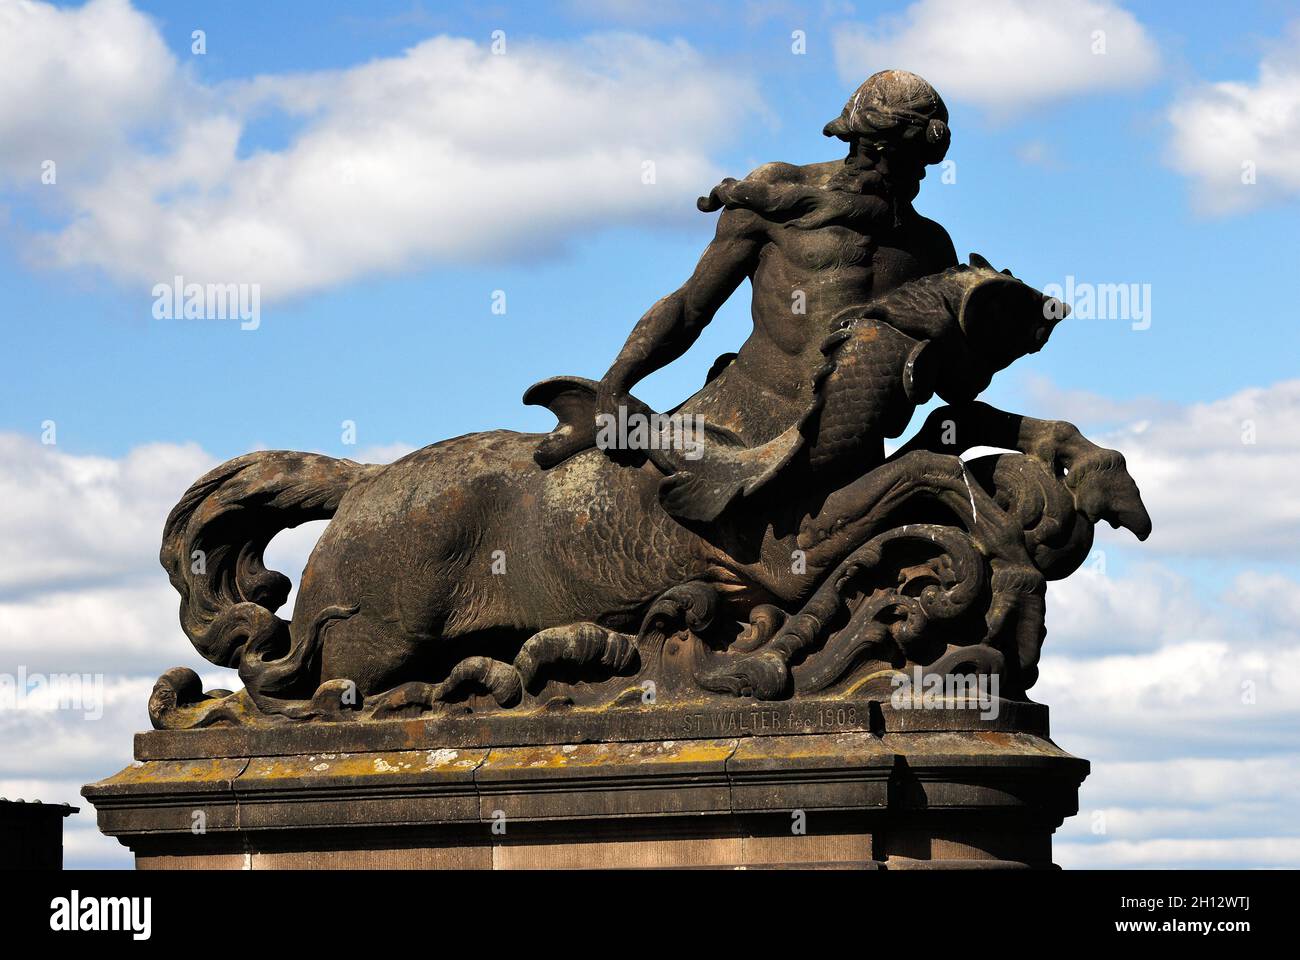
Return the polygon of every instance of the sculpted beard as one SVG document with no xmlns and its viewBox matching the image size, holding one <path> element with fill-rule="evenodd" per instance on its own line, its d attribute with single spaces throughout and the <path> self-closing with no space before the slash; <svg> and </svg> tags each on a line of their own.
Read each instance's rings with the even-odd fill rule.
<svg viewBox="0 0 1300 960">
<path fill-rule="evenodd" d="M 861 195 L 890 199 L 889 185 L 885 177 L 877 168 L 877 159 L 859 152 L 847 158 L 841 168 L 827 182 L 826 189 Z"/>
</svg>

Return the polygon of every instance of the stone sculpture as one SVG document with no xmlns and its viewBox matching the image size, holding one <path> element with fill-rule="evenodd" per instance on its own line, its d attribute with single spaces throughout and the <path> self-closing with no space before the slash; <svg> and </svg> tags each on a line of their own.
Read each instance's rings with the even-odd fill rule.
<svg viewBox="0 0 1300 960">
<path fill-rule="evenodd" d="M 1070 574 L 1086 558 L 1100 520 L 1147 538 L 1151 523 L 1121 455 L 1088 442 L 1071 424 L 1004 413 L 976 400 L 997 372 L 1044 345 L 1067 308 L 978 257 L 959 265 L 946 232 L 911 207 L 927 166 L 942 160 L 950 140 L 946 107 L 931 86 L 913 74 L 887 70 L 868 79 L 824 132 L 849 144 L 845 160 L 802 166 L 771 164 L 715 187 L 698 205 L 720 214 L 716 235 L 688 283 L 647 312 L 602 380 L 556 377 L 531 387 L 524 401 L 549 407 L 559 424 L 548 436 L 500 430 L 437 442 L 388 465 L 366 465 L 316 454 L 270 451 L 239 456 L 198 479 L 168 516 L 160 558 L 181 598 L 181 626 L 206 660 L 238 670 L 244 690 L 203 692 L 192 669 L 174 668 L 160 679 L 149 702 L 152 722 L 161 729 L 464 717 L 638 716 L 746 699 L 862 708 L 887 697 L 900 672 L 996 675 L 1002 697 L 1017 701 L 1034 684 L 1043 636 L 1045 583 Z M 651 411 L 629 394 L 639 379 L 685 353 L 718 308 L 746 278 L 752 282 L 754 333 L 738 353 L 719 357 L 701 390 L 667 415 Z M 291 620 L 277 617 L 291 584 L 263 565 L 263 549 L 285 527 L 330 518 L 303 574 Z M 945 402 L 899 450 L 886 457 L 883 440 L 903 434 L 916 408 L 936 394 Z M 978 446 L 1007 451 L 964 461 L 961 455 Z"/>
</svg>

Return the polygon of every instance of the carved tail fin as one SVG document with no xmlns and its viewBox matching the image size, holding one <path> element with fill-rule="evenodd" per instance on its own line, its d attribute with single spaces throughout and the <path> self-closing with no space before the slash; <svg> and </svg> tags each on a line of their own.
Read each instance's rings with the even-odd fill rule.
<svg viewBox="0 0 1300 960">
<path fill-rule="evenodd" d="M 288 622 L 274 616 L 291 589 L 288 577 L 264 567 L 263 550 L 277 533 L 307 521 L 332 518 L 344 494 L 359 480 L 382 467 L 307 453 L 267 450 L 238 457 L 210 471 L 191 486 L 170 513 L 165 524 L 160 559 L 180 597 L 181 627 L 202 656 L 220 666 L 239 667 L 245 649 L 278 656 L 289 653 Z"/>
</svg>

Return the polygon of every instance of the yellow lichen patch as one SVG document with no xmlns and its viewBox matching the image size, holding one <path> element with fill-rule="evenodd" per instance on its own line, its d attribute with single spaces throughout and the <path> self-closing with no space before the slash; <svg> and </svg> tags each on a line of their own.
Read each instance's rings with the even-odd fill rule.
<svg viewBox="0 0 1300 960">
<path fill-rule="evenodd" d="M 627 743 L 576 744 L 502 748 L 494 749 L 484 765 L 485 770 L 591 767 L 626 765 L 719 763 L 725 761 L 735 750 L 737 740 L 694 740 L 690 741 L 662 741 Z"/>
<path fill-rule="evenodd" d="M 193 783 L 209 783 L 226 781 L 237 777 L 246 766 L 247 760 L 240 758 L 217 758 L 213 759 L 152 761 L 133 764 L 113 776 L 90 785 L 90 788 L 139 784 L 163 784 L 180 782 Z"/>
<path fill-rule="evenodd" d="M 398 775 L 412 773 L 450 773 L 461 774 L 476 767 L 486 754 L 486 750 L 427 750 L 391 751 L 369 753 L 304 755 L 284 757 L 254 758 L 241 780 L 276 780 L 321 777 L 368 777 Z"/>
</svg>

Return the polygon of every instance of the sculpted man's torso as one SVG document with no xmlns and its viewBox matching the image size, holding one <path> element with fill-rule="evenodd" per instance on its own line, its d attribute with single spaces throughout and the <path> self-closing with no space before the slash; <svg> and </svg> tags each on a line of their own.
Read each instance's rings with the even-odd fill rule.
<svg viewBox="0 0 1300 960">
<path fill-rule="evenodd" d="M 858 307 L 906 282 L 947 268 L 957 263 L 954 248 L 944 227 L 915 213 L 908 205 L 897 223 L 847 220 L 805 230 L 770 221 L 746 210 L 724 211 L 715 243 L 734 231 L 736 246 L 752 243 L 759 247 L 751 269 L 753 333 L 739 351 L 736 362 L 740 370 L 759 377 L 777 395 L 804 402 L 810 385 L 808 359 L 817 364 L 816 356 L 834 318 L 850 308 Z M 826 190 L 828 181 L 843 170 L 842 161 L 799 166 L 769 163 L 749 177 Z"/>
<path fill-rule="evenodd" d="M 691 278 L 677 291 L 655 304 L 641 319 L 601 383 L 596 407 L 612 415 L 635 383 L 685 353 L 724 303 L 747 278 L 752 284 L 753 331 L 730 365 L 722 357 L 705 388 L 677 408 L 737 434 L 748 444 L 762 443 L 789 427 L 811 396 L 813 374 L 821 364 L 820 347 L 840 316 L 916 278 L 939 272 L 957 264 L 953 244 L 942 226 L 917 214 L 911 206 L 927 167 L 941 158 L 947 145 L 946 108 L 924 81 L 889 86 L 876 78 L 863 85 L 874 108 L 860 107 L 861 90 L 825 132 L 849 143 L 848 155 L 843 160 L 802 165 L 767 163 L 742 180 L 723 180 L 699 206 L 706 211 L 722 210 L 717 231 Z M 879 106 L 891 97 L 896 101 L 888 111 Z"/>
</svg>

